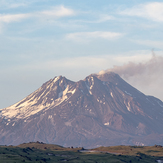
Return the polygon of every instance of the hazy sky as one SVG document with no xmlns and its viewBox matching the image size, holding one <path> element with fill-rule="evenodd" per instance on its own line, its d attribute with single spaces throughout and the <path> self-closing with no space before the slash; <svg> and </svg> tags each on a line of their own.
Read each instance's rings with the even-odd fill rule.
<svg viewBox="0 0 163 163">
<path fill-rule="evenodd" d="M 162 0 L 155 1 L 145 0 L 80 0 L 82 1 L 73 0 L 0 0 L 0 108 L 4 108 L 17 102 L 38 88 L 46 81 L 59 75 L 63 75 L 69 79 L 76 81 L 84 78 L 91 73 L 96 73 L 100 71 L 114 68 L 123 70 L 122 76 L 141 91 L 147 94 L 153 95 L 163 99 L 163 90 L 162 86 L 163 80 L 163 21 L 163 4 Z M 139 68 L 139 72 L 134 70 Z M 156 55 L 152 57 L 152 53 Z"/>
</svg>

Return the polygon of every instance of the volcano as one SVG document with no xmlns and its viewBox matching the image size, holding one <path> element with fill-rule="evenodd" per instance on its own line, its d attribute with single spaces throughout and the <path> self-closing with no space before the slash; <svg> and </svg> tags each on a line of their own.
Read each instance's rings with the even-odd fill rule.
<svg viewBox="0 0 163 163">
<path fill-rule="evenodd" d="M 9 107 L 0 110 L 0 145 L 16 145 L 23 143 L 37 141 L 53 144 L 58 144 L 66 147 L 70 146 L 90 148 L 101 146 L 122 145 L 146 145 L 163 144 L 163 102 L 157 98 L 150 96 L 144 94 L 123 80 L 119 75 L 113 72 L 109 72 L 101 75 L 95 74 L 89 75 L 83 80 L 76 82 L 71 81 L 62 76 L 55 77 L 54 79 L 51 79 L 45 83 L 37 90 L 19 102 Z"/>
</svg>

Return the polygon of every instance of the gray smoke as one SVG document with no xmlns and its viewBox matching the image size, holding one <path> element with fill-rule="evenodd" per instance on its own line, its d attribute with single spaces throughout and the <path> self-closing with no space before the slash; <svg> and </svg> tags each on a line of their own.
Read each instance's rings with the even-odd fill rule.
<svg viewBox="0 0 163 163">
<path fill-rule="evenodd" d="M 162 100 L 163 102 L 163 57 L 159 56 L 156 56 L 153 51 L 153 53 L 152 58 L 146 62 L 142 63 L 138 63 L 130 62 L 121 66 L 115 66 L 111 69 L 105 70 L 108 71 L 112 71 L 118 74 L 125 80 L 133 86 L 137 88 L 139 90 L 147 95 L 151 95 L 156 97 Z"/>
</svg>

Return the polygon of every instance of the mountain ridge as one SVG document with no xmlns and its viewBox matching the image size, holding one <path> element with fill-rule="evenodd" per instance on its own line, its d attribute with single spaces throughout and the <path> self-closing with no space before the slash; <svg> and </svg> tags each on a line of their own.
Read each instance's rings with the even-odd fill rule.
<svg viewBox="0 0 163 163">
<path fill-rule="evenodd" d="M 0 125 L 0 144 L 11 144 L 15 145 L 26 142 L 36 141 L 40 141 L 48 143 L 59 144 L 65 146 L 70 146 L 72 145 L 88 147 L 95 147 L 103 145 L 122 145 L 120 144 L 129 145 L 148 145 L 159 142 L 159 144 L 163 143 L 163 102 L 155 97 L 147 96 L 126 82 L 117 74 L 111 72 L 100 75 L 98 74 L 92 74 L 88 76 L 83 80 L 76 82 L 69 80 L 62 76 L 55 77 L 46 82 L 38 89 L 22 100 L 11 106 L 1 110 Z"/>
</svg>

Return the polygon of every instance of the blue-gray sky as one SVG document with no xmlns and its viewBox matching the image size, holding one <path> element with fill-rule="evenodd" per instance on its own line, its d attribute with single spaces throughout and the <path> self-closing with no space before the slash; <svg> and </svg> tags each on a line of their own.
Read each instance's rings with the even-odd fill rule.
<svg viewBox="0 0 163 163">
<path fill-rule="evenodd" d="M 163 49 L 163 4 L 162 0 L 155 1 L 147 0 L 104 0 L 100 1 L 94 0 L 84 0 L 80 1 L 72 0 L 8 0 L 1 0 L 0 3 L 0 89 L 0 108 L 6 107 L 15 103 L 34 91 L 46 81 L 59 75 L 65 76 L 71 80 L 77 81 L 84 78 L 91 73 L 97 73 L 102 70 L 110 69 L 116 66 L 120 66 L 120 69 L 129 67 L 125 65 L 130 64 L 129 68 L 130 70 L 132 65 L 137 64 L 134 68 L 138 68 L 141 63 L 149 70 L 144 73 L 144 69 L 137 73 L 135 79 L 132 73 L 132 78 L 126 78 L 132 84 L 145 93 L 161 98 L 163 94 L 160 88 L 163 80 L 161 76 L 163 72 L 162 67 L 157 65 L 162 65 Z M 159 57 L 155 57 L 154 66 L 151 62 L 152 50 Z M 146 80 L 149 84 L 143 84 Z"/>
</svg>

